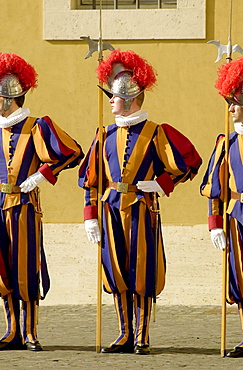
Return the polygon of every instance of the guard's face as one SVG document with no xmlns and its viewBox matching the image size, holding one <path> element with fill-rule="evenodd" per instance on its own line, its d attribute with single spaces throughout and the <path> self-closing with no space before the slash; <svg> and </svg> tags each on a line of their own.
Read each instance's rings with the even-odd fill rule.
<svg viewBox="0 0 243 370">
<path fill-rule="evenodd" d="M 123 115 L 124 111 L 124 99 L 120 98 L 121 97 L 115 96 L 113 95 L 109 102 L 110 102 L 111 106 L 112 113 L 116 115 Z"/>
<path fill-rule="evenodd" d="M 235 104 L 231 104 L 229 108 L 229 110 L 231 113 L 232 119 L 234 123 L 239 122 L 243 122 L 243 107 L 240 106 Z"/>
</svg>

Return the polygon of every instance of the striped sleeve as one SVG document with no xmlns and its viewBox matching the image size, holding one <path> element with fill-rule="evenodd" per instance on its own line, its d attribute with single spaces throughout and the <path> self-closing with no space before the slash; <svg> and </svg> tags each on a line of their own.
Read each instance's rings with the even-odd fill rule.
<svg viewBox="0 0 243 370">
<path fill-rule="evenodd" d="M 156 140 L 155 145 L 159 156 L 165 167 L 165 172 L 158 176 L 156 180 L 168 196 L 170 191 L 171 192 L 176 185 L 189 179 L 193 179 L 202 163 L 202 159 L 193 145 L 187 137 L 186 137 L 180 132 L 168 124 L 163 124 L 158 127 L 158 135 L 156 135 Z"/>
<path fill-rule="evenodd" d="M 224 157 L 224 150 L 225 140 L 224 135 L 220 135 L 217 139 L 216 145 L 209 161 L 208 167 L 204 176 L 203 181 L 200 187 L 201 194 L 209 199 L 209 215 L 208 220 L 209 230 L 216 228 L 223 228 L 223 195 L 223 183 L 225 162 Z"/>
<path fill-rule="evenodd" d="M 95 218 L 96 220 L 98 217 L 98 167 L 97 169 L 98 163 L 98 148 L 99 144 L 98 137 L 98 130 L 90 148 L 80 168 L 79 173 L 79 180 L 78 182 L 79 186 L 85 189 L 85 199 L 84 216 L 84 220 Z"/>
<path fill-rule="evenodd" d="M 48 117 L 44 117 L 36 120 L 36 123 L 32 130 L 33 139 L 36 151 L 41 163 L 39 170 L 48 181 L 53 185 L 56 183 L 58 174 L 63 170 L 68 168 L 72 168 L 79 164 L 84 155 L 79 144 L 74 140 L 65 132 Z"/>
</svg>

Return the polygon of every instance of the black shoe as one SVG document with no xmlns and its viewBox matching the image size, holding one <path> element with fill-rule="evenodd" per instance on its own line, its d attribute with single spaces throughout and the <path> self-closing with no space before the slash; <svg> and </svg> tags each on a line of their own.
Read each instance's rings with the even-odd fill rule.
<svg viewBox="0 0 243 370">
<path fill-rule="evenodd" d="M 134 353 L 134 348 L 133 346 L 117 345 L 111 345 L 110 347 L 106 347 L 101 349 L 101 353 Z"/>
<path fill-rule="evenodd" d="M 243 347 L 235 347 L 233 350 L 226 354 L 228 355 L 225 356 L 233 358 L 243 357 Z"/>
<path fill-rule="evenodd" d="M 26 345 L 21 342 L 14 343 L 12 342 L 8 342 L 0 341 L 0 351 L 9 350 L 26 350 Z"/>
<path fill-rule="evenodd" d="M 142 355 L 146 355 L 150 353 L 150 349 L 149 345 L 141 345 L 143 346 L 136 345 L 135 348 L 135 354 Z"/>
<path fill-rule="evenodd" d="M 26 346 L 27 350 L 36 351 L 43 351 L 43 348 L 39 342 L 34 342 L 36 343 L 30 342 L 26 342 Z"/>
</svg>

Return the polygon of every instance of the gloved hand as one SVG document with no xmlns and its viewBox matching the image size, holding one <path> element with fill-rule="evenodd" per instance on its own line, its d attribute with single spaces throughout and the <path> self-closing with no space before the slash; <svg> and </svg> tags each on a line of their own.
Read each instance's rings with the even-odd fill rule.
<svg viewBox="0 0 243 370">
<path fill-rule="evenodd" d="M 31 175 L 24 181 L 20 184 L 21 192 L 27 193 L 34 189 L 39 183 L 46 179 L 38 170 L 37 172 Z"/>
<path fill-rule="evenodd" d="M 97 219 L 89 219 L 84 221 L 85 230 L 89 241 L 91 241 L 94 243 L 96 243 L 100 241 L 101 240 L 101 236 L 99 228 L 98 221 Z"/>
<path fill-rule="evenodd" d="M 152 180 L 148 181 L 138 181 L 136 185 L 138 189 L 144 192 L 161 192 L 162 196 L 166 195 L 165 194 L 163 190 L 160 186 L 156 180 Z"/>
<path fill-rule="evenodd" d="M 211 240 L 213 244 L 215 247 L 216 248 L 221 249 L 219 250 L 224 250 L 226 247 L 226 241 L 224 232 L 222 228 L 214 228 L 213 230 L 212 228 L 210 232 L 211 236 Z"/>
</svg>

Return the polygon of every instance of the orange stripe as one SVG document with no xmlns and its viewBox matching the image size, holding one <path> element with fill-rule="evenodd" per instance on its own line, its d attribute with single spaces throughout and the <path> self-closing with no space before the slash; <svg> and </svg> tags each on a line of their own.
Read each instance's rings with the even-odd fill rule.
<svg viewBox="0 0 243 370">
<path fill-rule="evenodd" d="M 115 236 L 113 232 L 112 223 L 111 217 L 109 212 L 107 212 L 107 207 L 105 203 L 106 220 L 107 224 L 107 231 L 109 242 L 109 251 L 113 272 L 115 281 L 118 288 L 120 292 L 122 292 L 127 289 L 127 287 L 122 276 L 119 265 L 116 252 L 115 246 L 115 242 L 114 238 Z"/>
<path fill-rule="evenodd" d="M 17 179 L 23 160 L 28 141 L 30 140 L 31 134 L 31 129 L 35 120 L 35 118 L 31 118 L 29 117 L 24 124 L 22 128 L 21 134 L 19 136 L 13 158 L 12 165 L 11 163 L 12 171 L 10 176 L 9 174 L 9 182 L 12 183 L 14 182 L 10 180 L 12 175 L 14 179 Z M 37 156 L 35 153 L 35 158 L 36 166 L 37 168 L 38 160 Z"/>
<path fill-rule="evenodd" d="M 52 158 L 50 158 L 50 155 L 47 148 L 40 131 L 39 128 L 38 124 L 37 124 L 33 127 L 32 132 L 33 138 L 35 145 L 36 150 L 39 158 L 40 158 L 43 163 L 51 164 L 55 164 L 59 161 Z"/>
<path fill-rule="evenodd" d="M 31 342 L 35 342 L 36 339 L 37 341 L 37 308 L 36 301 L 31 301 L 33 302 L 27 301 L 29 302 L 25 302 L 26 306 L 26 319 L 25 323 L 26 327 L 26 331 L 28 339 Z M 31 304 L 32 305 L 34 306 L 34 314 L 33 312 L 34 317 L 32 318 Z M 33 320 L 34 325 L 32 328 L 31 324 Z"/>
<path fill-rule="evenodd" d="M 202 191 L 202 195 L 207 196 L 209 199 L 211 195 L 212 185 L 212 177 L 214 173 L 216 165 L 218 162 L 220 156 L 221 156 L 224 143 L 225 140 L 224 137 L 221 137 L 218 142 L 216 148 L 214 162 L 210 173 L 208 177 L 207 183 Z M 222 185 L 223 177 L 223 170 L 222 168 L 223 162 L 222 162 L 219 175 L 221 181 L 221 185 Z"/>
<path fill-rule="evenodd" d="M 151 140 L 156 127 L 158 125 L 152 122 L 147 122 L 144 126 L 140 134 L 134 147 L 129 160 L 126 165 L 126 171 L 124 172 L 123 181 L 132 184 L 134 180 L 134 178 L 137 174 L 137 171 L 141 164 L 144 159 L 144 156 L 146 152 L 148 147 L 151 143 Z"/>
<path fill-rule="evenodd" d="M 136 316 L 138 316 L 137 312 L 138 308 L 137 299 L 138 301 L 138 296 L 134 294 L 135 308 L 136 318 L 140 320 L 138 326 L 137 324 L 136 332 L 136 336 L 137 344 L 140 345 L 145 344 L 149 344 L 149 328 L 151 312 L 152 301 L 152 297 L 148 297 L 144 298 L 143 296 L 140 296 L 140 313 L 139 317 Z M 145 317 L 145 309 L 144 311 L 145 303 L 145 299 L 147 300 L 148 306 L 148 313 Z M 143 337 L 143 330 L 145 325 L 146 329 L 146 330 L 144 338 Z"/>
<path fill-rule="evenodd" d="M 119 342 L 120 345 L 125 344 L 128 338 L 128 332 L 129 324 L 128 317 L 127 315 L 128 311 L 127 306 L 128 308 L 127 301 L 126 292 L 125 292 L 121 293 L 122 313 L 124 322 L 125 329 L 125 332 L 127 335 L 123 335 L 125 336 Z M 119 323 L 120 335 L 121 333 L 121 329 L 120 316 L 120 312 L 118 318 Z"/>
<path fill-rule="evenodd" d="M 142 343 L 142 333 L 144 322 L 144 300 L 142 296 L 140 296 L 140 314 L 138 315 L 137 309 L 138 311 L 138 307 L 137 300 L 138 298 L 135 294 L 134 298 L 136 302 L 136 310 L 137 314 L 136 316 L 137 320 L 136 325 L 136 340 L 138 345 L 141 345 Z M 139 320 L 139 326 L 138 323 L 138 318 Z"/>
<path fill-rule="evenodd" d="M 31 333 L 31 315 L 30 302 L 26 302 L 25 304 L 26 310 L 26 318 L 25 323 L 27 336 L 29 341 L 32 342 L 33 342 L 33 339 Z"/>
<path fill-rule="evenodd" d="M 146 328 L 145 343 L 149 344 L 149 331 L 150 319 L 151 315 L 152 301 L 152 297 L 148 297 L 147 300 L 148 298 L 148 309 L 147 324 Z"/>
<path fill-rule="evenodd" d="M 7 164 L 10 158 L 9 155 L 9 144 L 11 132 L 11 128 L 5 128 L 7 129 L 2 129 L 2 133 L 3 149 L 6 162 Z"/>
<path fill-rule="evenodd" d="M 126 269 L 128 272 L 129 268 L 129 258 L 130 254 L 131 236 L 131 207 L 130 207 L 125 210 L 127 211 L 120 211 L 121 223 L 122 223 L 123 231 L 125 239 L 125 246 L 127 258 L 126 259 Z"/>
<path fill-rule="evenodd" d="M 11 293 L 6 296 L 7 299 L 10 313 L 10 333 L 6 339 L 4 340 L 8 342 L 9 342 L 13 340 L 15 336 L 16 332 L 16 319 L 15 317 L 13 305 Z M 4 313 L 6 324 L 7 329 L 9 324 L 8 322 L 7 315 L 4 304 L 4 300 L 2 299 Z"/>
<path fill-rule="evenodd" d="M 118 159 L 119 161 L 120 168 L 121 170 L 123 166 L 125 151 L 126 147 L 126 143 L 128 131 L 129 130 L 125 127 L 118 127 L 117 130 L 117 144 L 116 142 L 117 148 L 121 149 L 122 148 L 124 150 L 117 150 Z"/>
</svg>

